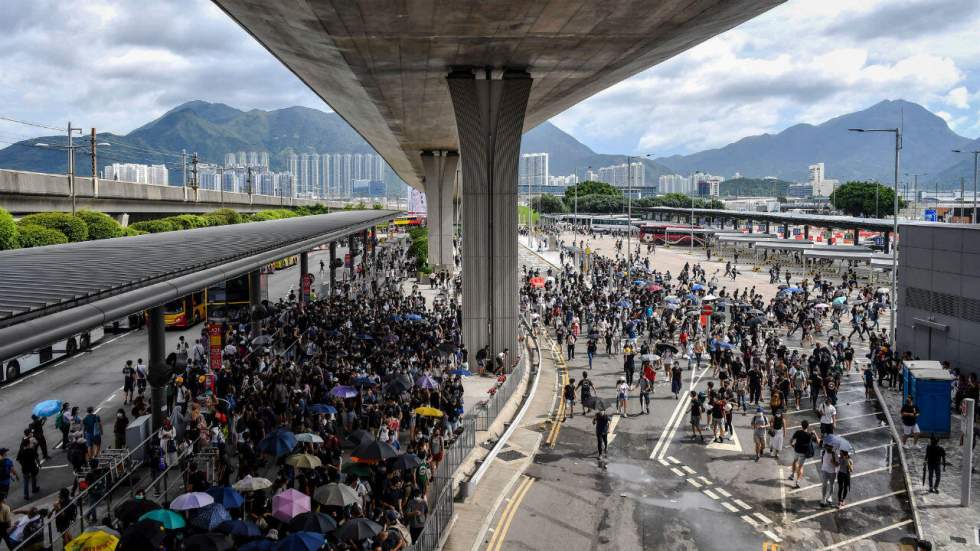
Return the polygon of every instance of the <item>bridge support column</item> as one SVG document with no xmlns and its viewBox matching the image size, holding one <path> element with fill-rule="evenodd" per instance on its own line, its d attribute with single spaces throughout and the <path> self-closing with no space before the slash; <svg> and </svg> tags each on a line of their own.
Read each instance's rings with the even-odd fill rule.
<svg viewBox="0 0 980 551">
<path fill-rule="evenodd" d="M 885 231 L 883 234 L 883 252 L 886 254 L 890 254 L 892 245 L 891 240 L 891 232 Z M 857 240 L 855 240 L 855 244 L 858 244 Z"/>
<path fill-rule="evenodd" d="M 330 261 L 329 266 L 329 286 L 331 294 L 333 294 L 335 290 L 336 280 L 336 272 L 337 268 L 335 265 L 337 257 L 337 241 L 329 242 L 329 257 Z"/>
<path fill-rule="evenodd" d="M 355 262 L 356 240 L 355 234 L 351 234 L 347 236 L 348 244 L 348 253 L 350 260 L 350 264 L 348 268 L 350 271 L 349 276 L 349 281 L 353 282 L 355 273 Z"/>
<path fill-rule="evenodd" d="M 368 252 L 369 230 L 363 230 L 360 232 L 361 242 L 361 259 L 362 273 L 366 274 L 368 266 Z"/>
<path fill-rule="evenodd" d="M 299 258 L 300 267 L 299 276 L 299 290 L 297 294 L 300 296 L 299 302 L 308 302 L 308 295 L 303 292 L 304 286 L 304 282 L 309 272 L 309 261 L 308 252 L 305 251 L 300 253 Z"/>
<path fill-rule="evenodd" d="M 524 70 L 507 70 L 495 80 L 490 70 L 482 71 L 479 78 L 470 70 L 454 70 L 447 78 L 457 125 L 462 163 L 463 286 L 462 323 L 463 341 L 472 354 L 488 346 L 492 355 L 509 348 L 506 369 L 517 351 L 516 340 L 518 325 L 518 258 L 516 233 L 517 222 L 518 162 L 525 113 L 532 82 L 531 76 Z"/>
<path fill-rule="evenodd" d="M 147 319 L 148 351 L 148 367 L 147 378 L 150 385 L 151 415 L 152 431 L 157 431 L 161 429 L 165 414 L 166 405 L 165 388 L 169 378 L 169 368 L 165 361 L 166 351 L 164 312 L 164 306 L 150 308 Z"/>
<path fill-rule="evenodd" d="M 804 240 L 809 240 L 810 236 L 810 226 L 807 224 L 808 225 L 804 225 Z"/>
<path fill-rule="evenodd" d="M 421 154 L 424 173 L 427 210 L 427 223 L 429 228 L 428 245 L 428 260 L 430 265 L 439 269 L 452 269 L 454 265 L 453 232 L 455 215 L 453 205 L 455 177 L 460 155 L 454 151 L 425 151 Z"/>
<path fill-rule="evenodd" d="M 749 218 L 748 223 L 749 234 L 754 234 L 754 222 L 751 218 L 750 220 Z"/>
<path fill-rule="evenodd" d="M 771 222 L 767 221 L 765 223 L 765 233 L 768 234 L 770 233 L 770 223 Z"/>
<path fill-rule="evenodd" d="M 126 212 L 115 216 L 115 220 L 124 228 L 128 227 L 129 220 L 129 216 Z"/>
</svg>

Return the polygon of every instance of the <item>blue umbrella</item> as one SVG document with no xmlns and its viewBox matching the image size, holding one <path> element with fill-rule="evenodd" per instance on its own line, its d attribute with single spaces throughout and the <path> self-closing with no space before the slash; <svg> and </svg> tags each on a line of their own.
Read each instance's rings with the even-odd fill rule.
<svg viewBox="0 0 980 551">
<path fill-rule="evenodd" d="M 647 281 L 640 279 L 636 279 L 638 280 L 634 280 L 633 283 L 635 285 L 644 285 L 648 282 Z"/>
<path fill-rule="evenodd" d="M 259 451 L 278 457 L 285 455 L 292 451 L 295 447 L 297 442 L 292 432 L 281 430 L 276 430 L 261 440 L 258 446 Z"/>
<path fill-rule="evenodd" d="M 430 376 L 425 375 L 416 380 L 416 385 L 424 389 L 434 389 L 439 387 L 439 383 Z"/>
<path fill-rule="evenodd" d="M 423 319 L 421 315 L 415 313 L 405 314 L 404 318 L 409 321 L 419 321 Z"/>
<path fill-rule="evenodd" d="M 52 400 L 43 401 L 34 406 L 32 413 L 36 416 L 41 417 L 50 417 L 60 412 L 62 407 L 62 402 L 59 400 Z"/>
<path fill-rule="evenodd" d="M 262 535 L 261 529 L 255 524 L 249 521 L 233 519 L 221 523 L 216 527 L 216 531 L 233 536 L 240 537 L 258 537 Z"/>
<path fill-rule="evenodd" d="M 291 534 L 280 541 L 274 548 L 275 551 L 315 551 L 321 548 L 325 541 L 325 536 L 314 532 L 304 531 Z"/>
<path fill-rule="evenodd" d="M 332 396 L 345 399 L 355 397 L 359 394 L 358 390 L 350 386 L 338 385 L 329 390 L 329 394 Z"/>
<path fill-rule="evenodd" d="M 455 369 L 448 372 L 448 373 L 452 375 L 465 376 L 471 376 L 472 374 L 473 373 L 466 369 L 458 368 L 460 369 Z"/>
<path fill-rule="evenodd" d="M 197 509 L 190 514 L 189 524 L 209 531 L 214 529 L 224 522 L 232 519 L 226 508 L 219 503 L 216 502 Z"/>
<path fill-rule="evenodd" d="M 718 349 L 725 350 L 730 350 L 734 348 L 734 346 L 729 343 L 718 341 L 716 342 L 716 346 Z"/>
<path fill-rule="evenodd" d="M 630 301 L 624 299 L 620 301 L 616 304 L 621 308 L 629 308 L 631 305 Z"/>
<path fill-rule="evenodd" d="M 696 291 L 701 290 L 703 290 L 705 287 L 703 285 L 695 283 L 691 287 L 691 289 Z"/>
<path fill-rule="evenodd" d="M 324 404 L 312 404 L 309 408 L 313 413 L 322 414 L 336 414 L 337 410 L 332 406 Z"/>
<path fill-rule="evenodd" d="M 403 319 L 401 315 L 399 314 L 394 314 L 390 316 L 390 319 L 393 321 L 400 321 Z"/>
<path fill-rule="evenodd" d="M 213 487 L 206 492 L 213 497 L 216 503 L 219 503 L 227 509 L 232 509 L 240 507 L 244 504 L 244 499 L 242 495 L 229 486 L 223 486 L 219 487 Z"/>
<path fill-rule="evenodd" d="M 360 334 L 356 337 L 360 340 L 374 340 L 374 337 L 368 334 Z"/>
<path fill-rule="evenodd" d="M 378 383 L 369 377 L 358 377 L 353 380 L 354 385 L 358 387 L 366 387 L 374 386 Z"/>
<path fill-rule="evenodd" d="M 680 301 L 679 297 L 673 296 L 669 296 L 664 300 L 668 303 L 679 303 Z"/>
<path fill-rule="evenodd" d="M 240 551 L 271 551 L 277 542 L 267 539 L 259 539 L 247 543 L 237 548 Z"/>
<path fill-rule="evenodd" d="M 786 287 L 788 288 L 783 289 L 783 291 L 789 293 L 794 293 L 801 292 L 804 290 L 798 287 Z"/>
<path fill-rule="evenodd" d="M 692 300 L 696 300 L 699 298 L 695 295 L 690 293 L 684 297 L 686 298 L 684 299 Z"/>
</svg>

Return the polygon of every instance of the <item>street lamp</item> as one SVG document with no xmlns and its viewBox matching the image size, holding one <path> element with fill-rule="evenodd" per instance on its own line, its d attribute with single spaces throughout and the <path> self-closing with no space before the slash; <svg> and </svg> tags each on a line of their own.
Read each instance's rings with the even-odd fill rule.
<svg viewBox="0 0 980 551">
<path fill-rule="evenodd" d="M 974 190 L 973 204 L 972 223 L 977 225 L 977 193 L 978 171 L 980 168 L 980 164 L 978 164 L 978 159 L 980 159 L 980 150 L 969 151 L 961 150 L 952 150 L 956 153 L 972 153 L 974 157 L 974 183 L 973 192 Z"/>
<path fill-rule="evenodd" d="M 889 318 L 890 341 L 892 353 L 896 354 L 896 328 L 897 306 L 897 255 L 899 199 L 898 194 L 898 182 L 900 167 L 900 152 L 902 148 L 902 128 L 884 129 L 865 129 L 856 128 L 848 130 L 855 132 L 886 132 L 895 133 L 894 180 L 894 187 L 893 192 L 894 196 L 893 219 L 893 238 L 891 244 L 892 261 L 891 280 L 891 314 Z"/>
<path fill-rule="evenodd" d="M 82 130 L 79 128 L 73 128 L 69 121 L 67 129 L 68 144 L 65 148 L 68 152 L 68 163 L 67 174 L 69 182 L 69 193 L 71 198 L 72 212 L 73 217 L 76 213 L 76 198 L 74 180 L 74 153 L 77 146 L 74 145 L 72 139 L 76 132 L 81 136 Z M 40 142 L 33 144 L 37 147 L 47 148 L 54 147 L 46 143 Z M 96 176 L 93 173 L 93 178 Z"/>
</svg>

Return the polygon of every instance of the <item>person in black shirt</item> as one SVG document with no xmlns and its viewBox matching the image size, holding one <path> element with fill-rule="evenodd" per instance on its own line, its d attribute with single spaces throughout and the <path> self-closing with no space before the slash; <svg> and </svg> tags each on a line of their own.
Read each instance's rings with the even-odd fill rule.
<svg viewBox="0 0 980 551">
<path fill-rule="evenodd" d="M 940 493 L 938 488 L 941 478 L 940 465 L 944 471 L 946 467 L 946 454 L 945 450 L 939 443 L 937 438 L 933 436 L 930 440 L 930 444 L 926 447 L 925 456 L 925 469 L 923 473 L 923 484 L 925 483 L 926 475 L 926 471 L 928 472 L 929 490 L 932 493 Z"/>
<path fill-rule="evenodd" d="M 598 410 L 593 420 L 597 439 L 598 454 L 601 458 L 603 454 L 607 454 L 608 440 L 609 418 L 603 410 Z"/>
<path fill-rule="evenodd" d="M 917 447 L 917 442 L 919 431 L 917 421 L 920 411 L 918 407 L 914 405 L 912 396 L 910 395 L 901 409 L 901 416 L 903 428 L 902 441 L 903 446 L 905 446 L 910 435 L 913 439 L 913 445 Z"/>
<path fill-rule="evenodd" d="M 813 443 L 816 437 L 808 430 L 809 424 L 807 420 L 803 420 L 801 424 L 801 428 L 794 433 L 790 443 L 794 450 L 794 460 L 791 469 L 790 480 L 796 480 L 796 488 L 800 487 L 799 481 L 803 478 L 803 473 L 805 460 L 813 455 Z"/>
</svg>

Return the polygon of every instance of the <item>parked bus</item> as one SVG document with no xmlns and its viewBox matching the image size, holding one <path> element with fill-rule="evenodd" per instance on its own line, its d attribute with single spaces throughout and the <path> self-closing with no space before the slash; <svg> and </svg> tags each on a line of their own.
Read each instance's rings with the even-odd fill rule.
<svg viewBox="0 0 980 551">
<path fill-rule="evenodd" d="M 0 382 L 5 383 L 13 380 L 44 365 L 76 354 L 89 349 L 95 344 L 102 339 L 105 333 L 101 327 L 80 333 L 29 353 L 5 360 L 0 357 Z"/>
<path fill-rule="evenodd" d="M 208 288 L 205 294 L 206 300 L 206 316 L 209 321 L 218 321 L 237 322 L 249 319 L 251 281 L 248 272 L 239 276 Z M 266 300 L 268 296 L 267 281 L 267 274 L 260 274 L 260 287 L 259 292 L 260 300 Z"/>
<path fill-rule="evenodd" d="M 697 226 L 693 228 L 690 226 L 665 223 L 646 223 L 640 226 L 640 239 L 644 242 L 652 242 L 658 245 L 679 245 L 690 246 L 692 235 L 694 239 L 694 245 L 702 248 L 715 231 Z"/>
<path fill-rule="evenodd" d="M 424 224 L 426 220 L 426 216 L 414 215 L 409 215 L 396 218 L 393 222 L 395 226 L 420 226 Z"/>
<path fill-rule="evenodd" d="M 206 291 L 199 291 L 190 294 L 168 303 L 164 307 L 164 320 L 166 328 L 186 329 L 208 318 L 207 317 Z"/>
</svg>

